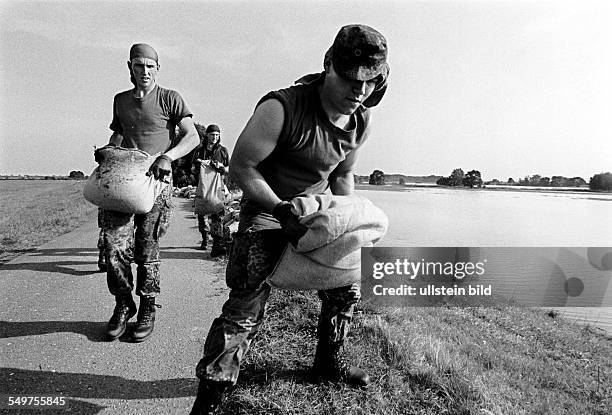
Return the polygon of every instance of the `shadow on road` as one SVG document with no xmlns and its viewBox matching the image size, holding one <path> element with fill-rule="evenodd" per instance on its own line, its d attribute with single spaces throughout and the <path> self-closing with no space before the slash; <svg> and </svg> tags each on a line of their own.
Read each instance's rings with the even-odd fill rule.
<svg viewBox="0 0 612 415">
<path fill-rule="evenodd" d="M 107 399 L 133 400 L 142 399 L 158 399 L 188 397 L 195 396 L 197 392 L 198 380 L 185 378 L 163 379 L 151 381 L 143 381 L 123 378 L 118 376 L 101 375 L 82 373 L 68 373 L 28 370 L 16 368 L 0 368 L 0 387 L 4 394 L 15 396 L 62 396 L 74 398 Z M 94 414 L 104 407 L 85 402 L 71 400 L 69 405 L 72 412 Z M 83 405 L 86 411 L 75 411 L 74 405 Z"/>
<path fill-rule="evenodd" d="M 97 261 L 91 261 L 91 270 L 77 270 L 69 266 L 77 265 L 80 266 L 89 264 L 89 262 L 77 261 L 60 261 L 58 262 L 33 262 L 9 264 L 3 264 L 1 268 L 2 271 L 9 270 L 28 270 L 41 272 L 59 273 L 76 276 L 88 276 L 99 272 L 97 265 Z"/>
<path fill-rule="evenodd" d="M 98 249 L 79 248 L 69 249 L 47 249 L 35 250 L 28 252 L 29 256 L 35 257 L 52 256 L 86 256 L 93 257 L 91 262 L 74 260 L 43 262 L 5 263 L 0 265 L 0 270 L 4 271 L 15 270 L 27 270 L 39 272 L 44 272 L 65 274 L 75 276 L 88 276 L 93 274 L 100 273 L 97 266 L 97 261 Z M 210 261 L 210 256 L 201 251 L 196 249 L 196 245 L 193 248 L 181 246 L 183 247 L 160 247 L 161 259 L 198 259 Z M 72 266 L 82 266 L 84 265 L 91 265 L 91 269 L 87 270 L 78 270 Z"/>
<path fill-rule="evenodd" d="M 166 247 L 162 246 L 160 249 L 160 256 L 162 260 L 167 259 L 211 259 L 206 257 L 204 251 L 198 250 L 196 246 L 192 247 Z"/>
<path fill-rule="evenodd" d="M 72 257 L 76 256 L 80 257 L 89 256 L 98 256 L 98 248 L 54 248 L 52 249 L 34 249 L 30 251 L 30 256 L 68 256 Z"/>
<path fill-rule="evenodd" d="M 65 332 L 80 334 L 86 336 L 90 341 L 97 342 L 107 342 L 104 334 L 107 322 L 77 321 L 50 321 L 28 322 L 16 322 L 0 321 L 0 338 L 7 338 L 25 336 L 31 336 Z"/>
</svg>

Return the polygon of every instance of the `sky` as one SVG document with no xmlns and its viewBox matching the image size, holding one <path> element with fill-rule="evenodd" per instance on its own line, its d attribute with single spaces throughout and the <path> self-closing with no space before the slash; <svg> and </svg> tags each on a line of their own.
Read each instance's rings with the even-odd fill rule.
<svg viewBox="0 0 612 415">
<path fill-rule="evenodd" d="M 94 169 L 93 149 L 109 142 L 113 95 L 131 87 L 127 65 L 129 47 L 134 43 L 148 43 L 157 49 L 161 65 L 158 81 L 161 86 L 179 91 L 193 112 L 195 122 L 220 124 L 223 144 L 231 150 L 258 100 L 268 91 L 287 87 L 304 74 L 322 71 L 323 56 L 341 26 L 354 23 L 366 24 L 379 30 L 388 40 L 390 73 L 389 88 L 381 103 L 373 109 L 373 132 L 360 151 L 355 173 L 368 176 L 373 170 L 410 175 L 449 175 L 454 168 L 480 171 L 484 180 L 518 178 L 528 175 L 582 177 L 587 181 L 595 174 L 612 170 L 612 24 L 612 1 L 551 1 L 344 1 L 316 0 L 282 1 L 50 1 L 35 2 L 0 0 L 0 174 L 65 175 L 76 169 L 88 174 Z"/>
</svg>

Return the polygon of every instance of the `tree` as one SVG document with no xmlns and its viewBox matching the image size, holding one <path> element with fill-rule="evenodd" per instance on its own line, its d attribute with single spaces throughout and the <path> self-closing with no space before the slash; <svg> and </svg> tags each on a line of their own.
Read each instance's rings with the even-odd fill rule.
<svg viewBox="0 0 612 415">
<path fill-rule="evenodd" d="M 458 169 L 454 169 L 449 178 L 449 185 L 452 186 L 459 186 L 463 184 L 464 171 L 460 168 L 456 168 Z"/>
<path fill-rule="evenodd" d="M 533 186 L 538 186 L 540 182 L 541 177 L 539 174 L 535 174 L 529 178 L 529 182 L 528 185 Z"/>
<path fill-rule="evenodd" d="M 463 186 L 472 188 L 476 187 L 480 188 L 481 187 L 483 183 L 480 172 L 476 170 L 471 170 L 473 171 L 470 171 L 462 178 L 462 182 Z"/>
<path fill-rule="evenodd" d="M 612 173 L 608 172 L 604 173 L 596 174 L 590 178 L 589 185 L 591 190 L 595 190 L 612 191 Z"/>
<path fill-rule="evenodd" d="M 448 183 L 448 181 L 449 181 L 447 177 L 440 177 L 436 182 L 437 185 L 446 186 L 450 185 Z"/>
<path fill-rule="evenodd" d="M 552 176 L 550 183 L 550 186 L 555 187 L 561 187 L 565 186 L 565 178 L 562 176 Z"/>
<path fill-rule="evenodd" d="M 550 178 L 546 177 L 541 177 L 538 183 L 538 186 L 542 186 L 546 187 L 550 186 Z"/>
<path fill-rule="evenodd" d="M 71 171 L 69 174 L 69 178 L 74 179 L 84 179 L 85 177 L 83 172 L 81 171 Z"/>
<path fill-rule="evenodd" d="M 513 184 L 511 185 L 515 184 L 515 182 L 513 178 L 511 177 L 510 177 L 507 182 L 509 184 Z"/>
<path fill-rule="evenodd" d="M 384 174 L 385 173 L 380 170 L 374 170 L 369 179 L 369 184 L 374 185 L 384 185 L 385 183 L 385 178 Z"/>
</svg>

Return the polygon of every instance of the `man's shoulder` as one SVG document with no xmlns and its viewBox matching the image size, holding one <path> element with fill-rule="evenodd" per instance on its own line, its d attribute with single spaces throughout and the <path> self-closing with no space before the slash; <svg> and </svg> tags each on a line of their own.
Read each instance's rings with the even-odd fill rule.
<svg viewBox="0 0 612 415">
<path fill-rule="evenodd" d="M 181 94 L 178 91 L 162 87 L 158 85 L 156 86 L 158 95 L 171 98 L 182 98 Z"/>
<path fill-rule="evenodd" d="M 299 97 L 312 95 L 313 93 L 317 93 L 316 85 L 308 84 L 298 84 L 292 85 L 284 88 L 269 92 L 272 94 L 280 94 L 284 95 L 289 96 Z"/>
<path fill-rule="evenodd" d="M 130 97 L 134 90 L 133 89 L 129 89 L 120 92 L 115 95 L 115 99 L 121 99 L 126 97 Z"/>
<path fill-rule="evenodd" d="M 306 103 L 313 103 L 318 101 L 318 99 L 314 99 L 318 93 L 315 86 L 307 84 L 300 84 L 296 85 L 292 85 L 281 89 L 270 91 L 261 98 L 257 105 L 258 105 L 265 101 L 272 99 L 278 100 L 285 108 L 289 107 L 294 109 L 299 108 L 303 109 L 307 107 Z"/>
</svg>

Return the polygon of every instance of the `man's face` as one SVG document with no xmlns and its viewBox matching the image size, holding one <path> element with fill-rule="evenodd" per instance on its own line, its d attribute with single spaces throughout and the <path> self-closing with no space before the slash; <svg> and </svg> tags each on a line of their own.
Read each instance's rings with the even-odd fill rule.
<svg viewBox="0 0 612 415">
<path fill-rule="evenodd" d="M 214 131 L 206 134 L 209 148 L 215 145 L 219 142 L 220 138 L 220 133 L 215 131 Z"/>
<path fill-rule="evenodd" d="M 133 59 L 130 63 L 130 67 L 132 71 L 136 84 L 139 89 L 148 90 L 154 87 L 156 82 L 156 79 L 159 67 L 156 61 L 151 59 L 138 57 Z"/>
<path fill-rule="evenodd" d="M 370 80 L 364 81 L 343 78 L 335 72 L 333 65 L 330 64 L 326 73 L 326 79 L 325 81 L 328 87 L 330 102 L 335 109 L 340 113 L 346 115 L 352 115 L 366 99 L 371 95 L 375 88 L 376 84 L 376 77 Z"/>
</svg>

